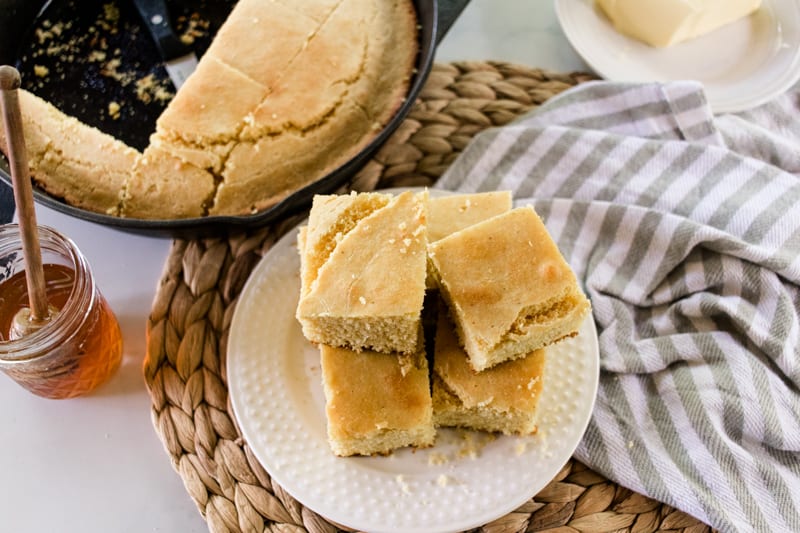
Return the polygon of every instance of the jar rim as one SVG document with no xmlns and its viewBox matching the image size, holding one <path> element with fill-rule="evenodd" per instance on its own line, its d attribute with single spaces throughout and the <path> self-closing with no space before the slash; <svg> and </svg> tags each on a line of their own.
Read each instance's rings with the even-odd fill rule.
<svg viewBox="0 0 800 533">
<path fill-rule="evenodd" d="M 9 364 L 22 363 L 46 357 L 55 346 L 69 340 L 78 330 L 78 326 L 88 315 L 89 311 L 94 305 L 96 291 L 93 278 L 87 261 L 73 241 L 53 228 L 45 225 L 39 225 L 40 247 L 62 255 L 69 264 L 65 265 L 73 270 L 74 274 L 73 284 L 64 306 L 40 329 L 19 339 L 0 341 L 0 364 Z M 4 255 L 22 249 L 19 224 L 0 224 L 0 254 Z"/>
</svg>

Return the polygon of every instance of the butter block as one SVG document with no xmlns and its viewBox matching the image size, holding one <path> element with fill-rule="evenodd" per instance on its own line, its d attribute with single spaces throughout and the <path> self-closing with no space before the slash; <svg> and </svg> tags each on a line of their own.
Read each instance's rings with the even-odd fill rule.
<svg viewBox="0 0 800 533">
<path fill-rule="evenodd" d="M 704 35 L 751 14 L 760 7 L 761 0 L 595 0 L 598 6 L 610 20 L 617 31 L 655 47 L 666 47 Z"/>
</svg>

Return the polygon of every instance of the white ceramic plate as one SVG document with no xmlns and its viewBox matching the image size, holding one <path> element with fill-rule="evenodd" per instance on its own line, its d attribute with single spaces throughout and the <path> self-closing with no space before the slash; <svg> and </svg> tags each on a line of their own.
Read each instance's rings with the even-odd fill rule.
<svg viewBox="0 0 800 533">
<path fill-rule="evenodd" d="M 540 403 L 539 433 L 533 436 L 513 437 L 466 431 L 440 430 L 434 447 L 419 450 L 403 449 L 384 457 L 337 458 L 328 447 L 318 351 L 305 340 L 294 315 L 299 293 L 299 264 L 295 229 L 278 241 L 256 267 L 243 290 L 232 321 L 227 358 L 229 393 L 241 431 L 261 464 L 278 484 L 304 505 L 332 521 L 358 530 L 416 532 L 455 531 L 479 526 L 514 510 L 541 490 L 569 459 L 585 431 L 593 407 L 600 375 L 597 336 L 593 320 L 589 316 L 578 335 L 549 349 L 546 365 L 546 379 Z"/>
<path fill-rule="evenodd" d="M 704 84 L 710 105 L 715 113 L 742 111 L 757 106 L 782 93 L 800 79 L 800 3 L 796 0 L 763 0 L 762 7 L 751 16 L 728 25 L 706 35 L 666 48 L 654 48 L 618 33 L 607 18 L 594 4 L 594 0 L 555 0 L 557 17 L 569 41 L 586 62 L 603 78 L 616 81 L 645 81 L 696 80 Z"/>
</svg>

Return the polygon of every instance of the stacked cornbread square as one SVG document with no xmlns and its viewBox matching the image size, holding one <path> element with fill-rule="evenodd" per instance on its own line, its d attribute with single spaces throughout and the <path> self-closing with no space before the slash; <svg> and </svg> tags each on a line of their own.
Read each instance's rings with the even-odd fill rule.
<svg viewBox="0 0 800 533">
<path fill-rule="evenodd" d="M 318 196 L 314 198 L 304 238 L 304 249 L 301 255 L 301 293 L 296 315 L 302 326 L 304 335 L 314 343 L 348 347 L 357 351 L 366 349 L 387 353 L 417 353 L 422 342 L 420 317 L 425 293 L 427 233 L 426 228 L 427 193 L 406 192 L 395 196 L 379 193 Z"/>
<path fill-rule="evenodd" d="M 435 340 L 432 386 L 434 421 L 437 426 L 448 427 L 459 427 L 508 434 L 530 434 L 536 431 L 536 409 L 542 388 L 545 359 L 545 349 L 538 349 L 523 357 L 499 364 L 480 372 L 475 372 L 470 365 L 465 352 L 459 344 L 454 328 L 446 312 L 439 312 Z"/>
<path fill-rule="evenodd" d="M 425 291 L 427 234 L 426 229 L 427 192 L 416 193 L 408 191 L 395 196 L 381 193 L 315 196 L 307 225 L 300 230 L 298 242 L 301 259 L 301 292 L 296 314 L 306 337 L 320 347 L 329 442 L 334 453 L 341 456 L 383 454 L 404 446 L 430 447 L 435 439 L 427 362 L 424 350 L 421 319 Z"/>
<path fill-rule="evenodd" d="M 410 446 L 426 447 L 433 444 L 435 436 L 427 361 L 424 352 L 408 357 L 400 357 L 396 354 L 368 351 L 356 352 L 347 348 L 320 345 L 323 388 L 326 399 L 326 415 L 328 422 L 328 438 L 332 451 L 338 456 L 384 454 L 401 447 Z"/>
<path fill-rule="evenodd" d="M 578 286 L 574 273 L 561 254 L 538 215 L 531 206 L 517 208 L 452 234 L 430 245 L 428 253 L 432 273 L 446 303 L 460 341 L 474 370 L 480 372 L 502 362 L 521 357 L 561 339 L 576 334 L 590 308 L 589 302 Z"/>
<path fill-rule="evenodd" d="M 339 456 L 387 453 L 402 446 L 432 446 L 436 426 L 452 426 L 511 434 L 530 434 L 536 431 L 536 408 L 543 384 L 546 345 L 575 334 L 589 310 L 589 303 L 577 285 L 577 281 L 532 207 L 512 209 L 510 193 L 499 192 L 428 198 L 427 193 L 404 192 L 395 196 L 382 193 L 315 196 L 307 226 L 300 228 L 298 243 L 301 259 L 301 292 L 296 314 L 306 337 L 320 347 L 322 376 L 330 447 Z M 428 302 L 434 302 L 435 334 L 425 342 L 422 321 L 426 292 Z"/>
</svg>

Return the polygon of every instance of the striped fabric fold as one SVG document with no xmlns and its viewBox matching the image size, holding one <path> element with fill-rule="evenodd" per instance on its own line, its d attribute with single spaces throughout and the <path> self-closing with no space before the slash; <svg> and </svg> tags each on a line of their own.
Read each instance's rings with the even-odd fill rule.
<svg viewBox="0 0 800 533">
<path fill-rule="evenodd" d="M 800 96 L 794 91 L 748 113 L 713 117 L 699 83 L 637 84 L 591 82 L 567 91 L 517 122 L 477 135 L 436 186 L 462 192 L 511 189 L 517 205 L 533 204 L 591 297 L 601 350 L 600 387 L 592 419 L 575 456 L 617 483 L 683 510 L 721 531 L 800 531 Z"/>
</svg>

